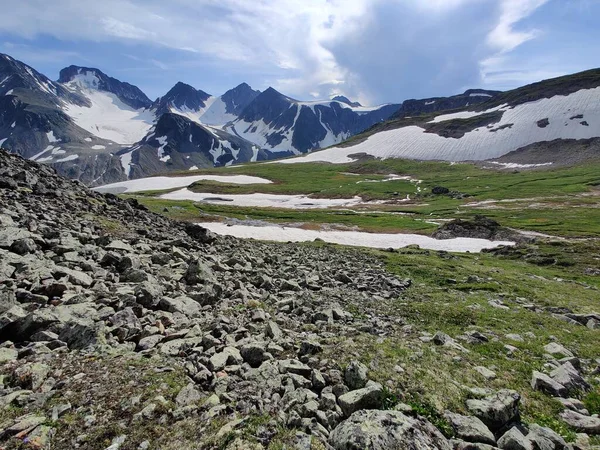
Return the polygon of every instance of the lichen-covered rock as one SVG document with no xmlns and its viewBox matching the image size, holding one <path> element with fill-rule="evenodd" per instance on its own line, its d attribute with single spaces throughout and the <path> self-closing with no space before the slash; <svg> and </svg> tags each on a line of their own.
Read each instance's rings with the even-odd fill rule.
<svg viewBox="0 0 600 450">
<path fill-rule="evenodd" d="M 433 425 L 423 418 L 410 417 L 398 411 L 362 410 L 356 412 L 346 420 L 338 425 L 330 434 L 329 443 L 336 450 L 388 450 L 393 449 L 416 450 L 451 450 L 450 443 Z"/>
</svg>

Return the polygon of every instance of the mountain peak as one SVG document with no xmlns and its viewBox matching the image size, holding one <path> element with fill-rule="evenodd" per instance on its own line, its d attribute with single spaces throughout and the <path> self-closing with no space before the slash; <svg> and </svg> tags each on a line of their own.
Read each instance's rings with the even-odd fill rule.
<svg viewBox="0 0 600 450">
<path fill-rule="evenodd" d="M 122 102 L 135 109 L 146 108 L 151 105 L 151 101 L 138 87 L 111 77 L 107 75 L 99 69 L 72 65 L 61 70 L 59 76 L 58 82 L 66 85 L 71 88 L 82 89 L 88 89 L 109 92 L 115 94 Z"/>
<path fill-rule="evenodd" d="M 338 101 L 346 104 L 352 107 L 361 107 L 362 105 L 358 102 L 353 102 L 346 97 L 342 95 L 337 95 L 332 98 L 333 101 Z"/>
<path fill-rule="evenodd" d="M 260 91 L 252 89 L 247 83 L 244 82 L 222 95 L 221 98 L 225 105 L 226 112 L 229 114 L 239 115 L 243 110 L 249 104 L 260 94 Z"/>
<path fill-rule="evenodd" d="M 183 82 L 179 81 L 162 97 L 158 98 L 156 102 L 153 103 L 153 108 L 157 110 L 157 115 L 159 115 L 170 112 L 172 107 L 181 110 L 186 108 L 193 111 L 198 111 L 201 109 L 206 107 L 206 102 L 211 96 L 207 93 L 201 90 L 198 90 L 192 86 Z"/>
</svg>

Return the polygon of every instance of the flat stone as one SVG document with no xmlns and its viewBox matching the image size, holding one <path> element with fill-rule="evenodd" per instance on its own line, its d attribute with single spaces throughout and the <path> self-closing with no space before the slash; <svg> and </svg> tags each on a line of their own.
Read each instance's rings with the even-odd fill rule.
<svg viewBox="0 0 600 450">
<path fill-rule="evenodd" d="M 493 434 L 485 424 L 478 418 L 470 416 L 465 416 L 447 411 L 444 415 L 454 430 L 457 437 L 468 442 L 483 443 L 493 445 L 497 444 Z"/>
<path fill-rule="evenodd" d="M 560 415 L 561 419 L 569 425 L 574 428 L 580 431 L 590 434 L 600 434 L 600 418 L 597 417 L 587 416 L 577 412 L 569 410 L 564 410 Z"/>
<path fill-rule="evenodd" d="M 363 409 L 377 409 L 381 407 L 382 402 L 383 388 L 381 384 L 372 382 L 365 387 L 361 389 L 354 390 L 342 395 L 338 398 L 338 402 L 346 418 L 356 411 Z"/>
</svg>

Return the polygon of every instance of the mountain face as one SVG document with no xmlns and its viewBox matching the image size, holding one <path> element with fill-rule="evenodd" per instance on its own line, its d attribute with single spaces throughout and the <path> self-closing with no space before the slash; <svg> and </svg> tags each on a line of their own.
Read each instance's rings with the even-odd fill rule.
<svg viewBox="0 0 600 450">
<path fill-rule="evenodd" d="M 459 161 L 496 159 L 507 155 L 517 164 L 539 164 L 554 164 L 564 160 L 577 159 L 578 155 L 567 156 L 569 152 L 581 152 L 582 143 L 594 143 L 596 138 L 600 137 L 600 68 L 576 74 L 544 81 L 496 95 L 485 102 L 450 113 L 438 112 L 426 115 L 397 117 L 358 136 L 341 146 L 289 161 L 293 162 L 314 161 L 347 162 L 354 159 L 353 155 L 365 154 L 380 158 L 409 158 L 413 159 Z M 562 154 L 559 158 L 556 154 L 556 147 L 561 147 Z M 503 164 L 511 162 L 504 158 L 499 160 Z"/>
<path fill-rule="evenodd" d="M 273 152 L 291 152 L 295 154 L 304 153 L 338 143 L 347 138 L 389 117 L 398 109 L 400 105 L 386 105 L 375 108 L 352 107 L 346 103 L 336 100 L 321 102 L 301 102 L 286 96 L 272 88 L 268 88 L 254 99 L 233 123 L 225 127 L 226 130 Z"/>
<path fill-rule="evenodd" d="M 108 76 L 98 69 L 75 66 L 72 65 L 60 71 L 58 83 L 65 84 L 72 88 L 77 88 L 92 89 L 111 93 L 115 95 L 124 103 L 134 109 L 147 108 L 152 104 L 151 100 L 137 87 L 128 83 L 120 81 L 114 78 Z"/>
<path fill-rule="evenodd" d="M 147 136 L 131 147 L 122 151 L 118 154 L 122 167 L 128 178 L 139 178 L 170 171 L 192 170 L 227 165 L 241 161 L 245 162 L 269 159 L 269 155 L 249 142 L 222 131 L 201 125 L 181 115 L 174 113 L 165 113 L 160 118 Z"/>
<path fill-rule="evenodd" d="M 261 93 L 257 90 L 253 90 L 247 83 L 243 83 L 228 91 L 220 97 L 225 106 L 225 113 L 237 116 Z"/>
<path fill-rule="evenodd" d="M 426 99 L 422 99 L 418 100 L 414 99 L 404 101 L 399 109 L 390 119 L 405 117 L 412 115 L 434 113 L 434 112 L 452 110 L 487 102 L 499 95 L 501 91 L 496 91 L 477 89 L 471 89 L 462 94 L 448 97 L 437 97 Z"/>
<path fill-rule="evenodd" d="M 154 103 L 137 87 L 110 77 L 98 69 L 73 66 L 61 70 L 58 82 L 52 81 L 32 68 L 6 55 L 0 56 L 0 145 L 27 158 L 54 166 L 61 174 L 94 186 L 167 171 L 227 164 L 270 158 L 269 154 L 236 136 L 229 136 L 226 132 L 202 127 L 200 117 L 211 103 L 215 104 L 219 99 L 180 82 Z M 242 85 L 224 95 L 223 110 L 236 111 L 258 94 L 247 85 Z M 123 162 L 128 158 L 134 161 L 131 166 Z M 196 123 L 184 116 L 191 116 Z"/>
<path fill-rule="evenodd" d="M 200 90 L 197 90 L 191 86 L 182 82 L 178 82 L 174 87 L 169 90 L 165 96 L 158 98 L 152 105 L 152 109 L 156 110 L 156 115 L 159 116 L 172 110 L 199 112 L 205 108 L 206 108 L 206 101 L 212 96 Z"/>
<path fill-rule="evenodd" d="M 352 107 L 361 107 L 362 105 L 358 102 L 353 102 L 346 97 L 344 96 L 339 95 L 332 98 L 333 101 L 336 101 L 344 103 Z"/>
</svg>

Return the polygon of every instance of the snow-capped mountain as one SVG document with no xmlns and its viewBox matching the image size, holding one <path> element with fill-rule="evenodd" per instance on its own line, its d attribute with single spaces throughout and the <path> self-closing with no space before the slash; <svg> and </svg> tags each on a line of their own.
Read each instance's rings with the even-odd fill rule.
<svg viewBox="0 0 600 450">
<path fill-rule="evenodd" d="M 236 136 L 229 136 L 225 131 L 206 128 L 200 125 L 200 117 L 208 111 L 208 104 L 220 105 L 224 114 L 236 111 L 256 95 L 248 85 L 242 85 L 220 97 L 213 97 L 180 82 L 164 96 L 153 102 L 137 87 L 110 77 L 98 69 L 74 66 L 61 70 L 58 82 L 52 81 L 29 66 L 6 55 L 0 56 L 0 145 L 33 160 L 53 165 L 60 173 L 92 185 L 124 180 L 130 176 L 149 175 L 160 172 L 228 164 L 268 158 L 268 154 Z M 168 139 L 168 146 L 149 138 L 157 130 Z M 157 157 L 144 156 L 146 152 L 132 151 L 133 147 L 150 149 L 154 144 Z M 129 155 L 136 163 L 134 171 L 128 164 L 124 165 L 121 154 Z M 157 154 L 160 147 L 173 154 L 169 160 Z M 196 124 L 174 118 L 172 112 L 191 118 Z M 186 158 L 176 158 L 177 153 L 186 153 Z M 197 140 L 192 146 L 189 141 L 190 135 Z M 211 115 L 217 119 L 219 110 Z"/>
<path fill-rule="evenodd" d="M 108 76 L 98 69 L 94 68 L 89 68 L 72 65 L 61 70 L 59 76 L 58 82 L 73 90 L 82 89 L 95 90 L 114 94 L 120 101 L 134 109 L 140 109 L 149 107 L 152 102 L 139 88 L 135 86 Z"/>
<path fill-rule="evenodd" d="M 345 101 L 337 100 L 306 102 L 299 101 L 286 96 L 272 88 L 268 88 L 253 100 L 233 123 L 225 127 L 225 129 L 264 148 L 269 149 L 274 152 L 291 152 L 295 154 L 303 153 L 333 145 L 388 118 L 398 109 L 400 105 L 384 105 L 372 108 L 359 106 L 351 106 Z"/>
<path fill-rule="evenodd" d="M 496 159 L 509 154 L 523 162 L 526 153 L 534 145 L 538 164 L 542 146 L 555 147 L 559 139 L 563 144 L 563 153 L 568 154 L 573 143 L 582 142 L 600 137 L 600 68 L 572 75 L 544 81 L 499 94 L 476 106 L 472 106 L 456 112 L 397 118 L 375 127 L 362 135 L 357 136 L 343 145 L 284 162 L 325 161 L 339 163 L 353 161 L 357 155 L 365 154 L 380 158 L 402 158 L 456 161 Z M 555 163 L 556 152 L 549 152 L 547 163 Z"/>
<path fill-rule="evenodd" d="M 212 96 L 187 84 L 179 82 L 168 91 L 164 96 L 160 97 L 152 104 L 152 108 L 157 116 L 159 116 L 164 113 L 169 113 L 173 111 L 177 111 L 181 113 L 191 113 L 200 116 L 207 106 L 207 102 Z"/>
<path fill-rule="evenodd" d="M 128 178 L 138 178 L 172 170 L 191 170 L 208 167 L 229 165 L 238 161 L 253 161 L 269 159 L 269 155 L 259 148 L 244 140 L 230 135 L 223 131 L 202 125 L 184 116 L 174 113 L 163 113 L 146 137 L 131 147 L 121 151 L 118 155 L 123 169 Z"/>
<path fill-rule="evenodd" d="M 157 99 L 151 107 L 155 112 L 157 117 L 166 112 L 171 112 L 182 115 L 200 124 L 220 127 L 238 118 L 238 116 L 251 101 L 259 95 L 261 91 L 255 91 L 248 84 L 243 83 L 220 96 L 213 96 L 184 83 L 178 82 L 166 95 Z"/>
</svg>

